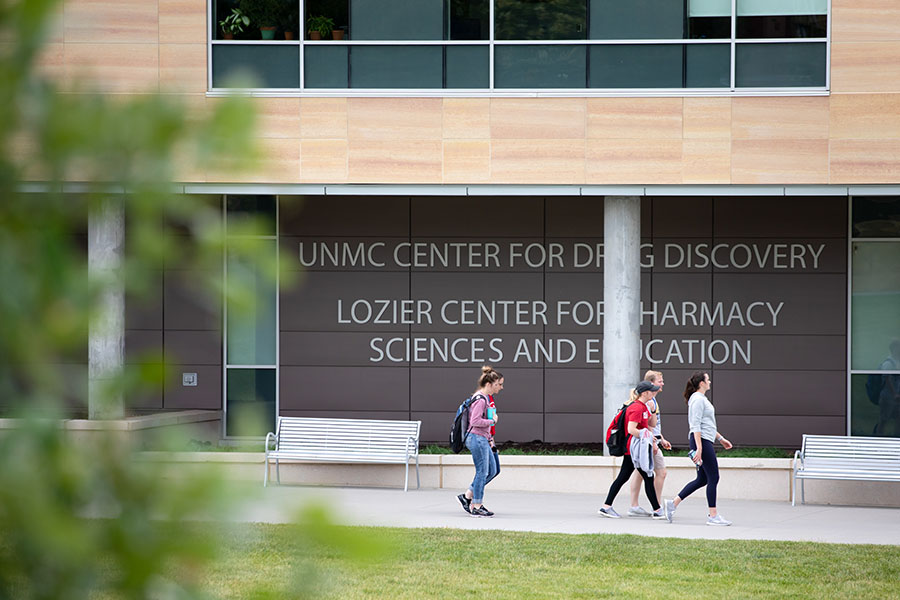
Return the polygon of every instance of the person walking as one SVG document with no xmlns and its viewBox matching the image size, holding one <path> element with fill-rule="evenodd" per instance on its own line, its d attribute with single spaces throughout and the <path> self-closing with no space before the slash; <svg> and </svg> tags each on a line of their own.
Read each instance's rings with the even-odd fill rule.
<svg viewBox="0 0 900 600">
<path fill-rule="evenodd" d="M 663 498 L 663 488 L 667 473 L 664 457 L 662 449 L 671 450 L 671 443 L 662 436 L 661 419 L 658 401 L 661 392 L 664 386 L 664 378 L 662 372 L 650 370 L 644 374 L 644 380 L 659 386 L 660 391 L 655 393 L 653 397 L 646 405 L 652 414 L 656 415 L 657 420 L 655 426 L 651 428 L 655 439 L 653 459 L 654 469 L 654 474 L 653 478 L 657 499 Z M 651 513 L 639 505 L 639 496 L 642 480 L 636 469 L 630 479 L 631 505 L 628 511 L 628 517 L 644 517 L 651 516 Z"/>
<path fill-rule="evenodd" d="M 495 514 L 488 510 L 483 504 L 484 487 L 498 473 L 493 451 L 495 447 L 491 429 L 498 421 L 495 409 L 489 413 L 489 398 L 496 395 L 504 388 L 504 376 L 486 364 L 478 381 L 478 389 L 474 392 L 472 401 L 469 407 L 469 428 L 465 443 L 471 453 L 475 468 L 475 477 L 466 492 L 457 496 L 464 510 L 474 517 L 491 517 Z"/>
<path fill-rule="evenodd" d="M 684 486 L 674 499 L 665 501 L 665 517 L 671 523 L 673 516 L 680 503 L 691 494 L 706 485 L 708 512 L 707 526 L 729 526 L 733 523 L 725 519 L 717 512 L 717 486 L 719 479 L 719 473 L 714 442 L 720 442 L 725 449 L 731 449 L 734 445 L 717 431 L 714 406 L 705 395 L 711 387 L 711 381 L 707 372 L 695 372 L 687 382 L 684 397 L 688 407 L 689 441 L 690 449 L 695 452 L 692 459 L 697 466 L 697 475 L 695 479 Z"/>
<path fill-rule="evenodd" d="M 653 427 L 656 423 L 656 416 L 651 414 L 647 407 L 647 402 L 651 400 L 654 393 L 659 391 L 660 387 L 647 381 L 641 381 L 634 389 L 637 399 L 626 407 L 625 420 L 629 436 L 619 474 L 610 487 L 605 503 L 598 511 L 599 515 L 609 518 L 621 518 L 611 505 L 622 486 L 627 483 L 633 472 L 637 469 L 644 482 L 645 491 L 653 509 L 652 517 L 656 519 L 666 519 L 665 514 L 659 504 L 653 484 L 652 477 L 652 467 L 647 470 L 640 468 L 634 464 L 632 448 L 639 446 L 631 444 L 635 438 L 643 438 L 642 430 L 646 430 Z M 645 458 L 652 463 L 652 455 Z"/>
</svg>

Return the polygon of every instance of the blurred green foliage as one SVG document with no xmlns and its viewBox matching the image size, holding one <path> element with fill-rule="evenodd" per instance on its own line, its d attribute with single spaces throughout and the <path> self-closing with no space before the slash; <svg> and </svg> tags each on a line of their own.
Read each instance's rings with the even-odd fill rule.
<svg viewBox="0 0 900 600">
<path fill-rule="evenodd" d="M 112 432 L 76 442 L 60 425 L 60 419 L 85 405 L 87 349 L 89 325 L 101 312 L 101 300 L 106 290 L 123 288 L 128 298 L 139 298 L 149 287 L 147 275 L 176 260 L 182 268 L 210 275 L 195 285 L 212 305 L 221 306 L 224 291 L 221 277 L 224 246 L 221 199 L 179 194 L 172 184 L 181 174 L 252 168 L 254 114 L 245 98 L 228 98 L 211 104 L 209 114 L 193 115 L 174 94 L 104 95 L 77 81 L 63 90 L 39 68 L 44 39 L 63 8 L 57 0 L 0 0 L 0 408 L 5 416 L 17 416 L 14 426 L 0 429 L 0 598 L 48 599 L 89 598 L 205 598 L 204 575 L 214 567 L 220 541 L 192 535 L 182 524 L 189 519 L 227 519 L 240 504 L 234 486 L 205 471 L 186 479 L 167 478 L 160 465 L 136 459 L 133 446 Z M 87 217 L 108 203 L 122 207 L 127 225 L 121 267 L 96 278 L 87 276 Z M 142 366 L 123 369 L 104 393 L 128 398 L 162 382 L 165 370 L 160 357 Z M 253 256 L 252 245 L 229 239 L 274 282 L 276 265 L 272 257 Z M 279 589 L 271 584 L 247 595 L 254 597 L 301 597 L 307 594 L 301 580 L 297 589 Z M 252 305 L 252 291 L 229 285 L 230 306 Z M 237 223 L 230 234 L 253 233 L 258 223 Z M 337 543 L 357 547 L 354 539 L 341 539 Z"/>
</svg>

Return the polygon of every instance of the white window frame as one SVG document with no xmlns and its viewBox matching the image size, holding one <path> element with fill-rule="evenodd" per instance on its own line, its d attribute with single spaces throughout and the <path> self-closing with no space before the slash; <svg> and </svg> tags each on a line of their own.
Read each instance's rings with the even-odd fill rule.
<svg viewBox="0 0 900 600">
<path fill-rule="evenodd" d="M 394 41 L 372 40 L 316 41 L 306 40 L 303 18 L 305 14 L 305 0 L 298 0 L 301 25 L 297 40 L 262 40 L 242 41 L 213 39 L 217 26 L 213 18 L 215 0 L 207 0 L 207 97 L 218 97 L 238 94 L 259 97 L 482 97 L 686 97 L 694 96 L 711 97 L 734 96 L 822 96 L 830 94 L 832 2 L 827 3 L 827 32 L 825 38 L 788 38 L 736 39 L 736 0 L 731 0 L 731 38 L 712 39 L 556 40 L 495 40 L 494 25 L 494 0 L 489 0 L 489 40 L 450 40 Z M 624 44 L 730 44 L 730 86 L 718 88 L 554 88 L 529 89 L 496 88 L 494 78 L 496 45 L 620 45 Z M 365 89 L 359 88 L 305 89 L 304 57 L 306 47 L 315 45 L 372 46 L 376 45 L 395 46 L 453 46 L 487 46 L 489 54 L 489 89 L 400 88 Z M 820 87 L 735 87 L 735 54 L 737 45 L 758 43 L 824 43 L 826 48 L 825 73 L 825 85 Z M 274 45 L 299 47 L 299 88 L 217 88 L 213 86 L 213 50 L 219 44 L 263 46 Z"/>
</svg>

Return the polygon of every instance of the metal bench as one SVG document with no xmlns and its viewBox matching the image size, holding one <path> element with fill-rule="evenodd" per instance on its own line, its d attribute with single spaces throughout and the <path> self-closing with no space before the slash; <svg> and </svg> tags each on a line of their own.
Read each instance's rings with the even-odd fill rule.
<svg viewBox="0 0 900 600">
<path fill-rule="evenodd" d="M 409 460 L 415 457 L 417 484 L 419 488 L 418 456 L 421 421 L 409 421 L 278 417 L 276 433 L 267 433 L 265 447 L 265 466 L 264 487 L 267 486 L 271 460 L 275 461 L 277 480 L 280 484 L 279 462 L 283 460 L 377 463 L 397 463 L 406 465 L 406 478 L 403 491 L 408 490 Z"/>
<path fill-rule="evenodd" d="M 801 480 L 801 502 L 805 503 L 805 491 L 802 485 L 805 479 L 853 480 L 900 482 L 900 438 L 840 436 L 803 434 L 802 448 L 795 453 L 793 465 L 792 507 L 795 503 L 797 478 Z"/>
</svg>

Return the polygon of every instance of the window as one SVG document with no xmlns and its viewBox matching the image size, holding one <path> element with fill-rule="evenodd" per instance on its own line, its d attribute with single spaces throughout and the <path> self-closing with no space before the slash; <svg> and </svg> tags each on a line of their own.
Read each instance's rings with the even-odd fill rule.
<svg viewBox="0 0 900 600">
<path fill-rule="evenodd" d="M 852 435 L 900 437 L 900 197 L 855 197 L 852 201 L 852 212 L 850 324 L 850 427 Z"/>
<path fill-rule="evenodd" d="M 277 265 L 277 208 L 275 196 L 227 196 L 225 200 L 226 249 L 225 270 L 225 437 L 261 437 L 274 428 L 277 411 L 278 351 L 278 309 L 277 276 L 261 271 L 260 264 Z M 261 257 L 265 262 L 250 260 L 251 257 Z"/>
<path fill-rule="evenodd" d="M 383 90 L 434 95 L 510 93 L 601 94 L 662 90 L 672 94 L 743 93 L 776 89 L 800 93 L 823 93 L 828 89 L 828 0 L 434 0 L 209 0 L 212 19 L 209 86 L 213 92 L 242 89 L 318 94 L 329 93 L 366 94 Z M 226 41 L 224 21 L 237 8 L 249 16 L 251 22 Z"/>
</svg>

